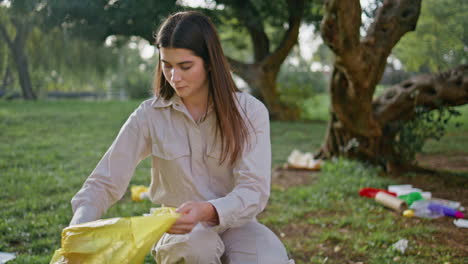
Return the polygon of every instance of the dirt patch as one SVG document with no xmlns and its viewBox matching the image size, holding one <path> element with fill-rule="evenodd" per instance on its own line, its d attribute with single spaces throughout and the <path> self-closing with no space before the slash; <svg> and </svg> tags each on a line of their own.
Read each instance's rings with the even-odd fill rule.
<svg viewBox="0 0 468 264">
<path fill-rule="evenodd" d="M 318 171 L 314 171 L 299 169 L 288 169 L 281 167 L 275 167 L 272 172 L 272 186 L 275 188 L 285 189 L 296 186 L 305 185 L 309 185 L 313 183 L 318 179 L 320 172 Z"/>
<path fill-rule="evenodd" d="M 458 201 L 468 209 L 468 153 L 449 153 L 447 154 L 420 154 L 417 156 L 418 164 L 424 167 L 439 171 L 434 173 L 421 173 L 417 174 L 411 173 L 395 176 L 389 176 L 403 184 L 411 184 L 415 187 L 431 192 L 433 197 L 434 197 Z"/>
<path fill-rule="evenodd" d="M 418 154 L 416 158 L 418 162 L 421 166 L 427 167 L 432 169 L 441 170 L 455 171 L 460 172 L 468 172 L 468 153 L 446 153 L 442 154 Z"/>
</svg>

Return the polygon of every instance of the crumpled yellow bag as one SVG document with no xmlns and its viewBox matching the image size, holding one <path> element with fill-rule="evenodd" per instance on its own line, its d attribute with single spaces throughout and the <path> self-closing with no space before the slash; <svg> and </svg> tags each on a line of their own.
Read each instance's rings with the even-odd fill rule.
<svg viewBox="0 0 468 264">
<path fill-rule="evenodd" d="M 145 256 L 150 252 L 151 248 L 172 225 L 178 219 L 180 215 L 176 213 L 174 208 L 164 207 L 155 210 L 151 215 L 145 216 L 128 217 L 105 219 L 77 225 L 70 226 L 62 230 L 62 248 L 56 250 L 50 264 L 110 264 L 118 263 L 122 264 L 127 263 L 132 264 L 143 263 Z"/>
</svg>

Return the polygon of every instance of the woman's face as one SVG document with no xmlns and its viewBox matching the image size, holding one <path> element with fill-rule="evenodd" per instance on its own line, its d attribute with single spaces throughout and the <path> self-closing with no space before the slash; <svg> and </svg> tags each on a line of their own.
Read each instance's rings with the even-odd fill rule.
<svg viewBox="0 0 468 264">
<path fill-rule="evenodd" d="M 201 98 L 205 99 L 208 95 L 208 80 L 207 73 L 203 59 L 201 57 L 197 56 L 190 49 L 176 48 L 160 48 L 160 58 L 164 75 L 167 80 L 175 91 L 182 99 L 187 100 Z"/>
</svg>

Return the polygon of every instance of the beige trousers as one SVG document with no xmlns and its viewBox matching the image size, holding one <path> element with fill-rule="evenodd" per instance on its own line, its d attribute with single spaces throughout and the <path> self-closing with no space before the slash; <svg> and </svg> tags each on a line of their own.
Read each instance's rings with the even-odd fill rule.
<svg viewBox="0 0 468 264">
<path fill-rule="evenodd" d="M 294 260 L 288 260 L 287 253 L 283 245 L 276 235 L 269 229 L 256 221 L 252 221 L 243 226 L 229 229 L 219 234 L 211 228 L 207 228 L 200 224 L 193 229 L 191 233 L 183 235 L 178 235 L 164 234 L 158 243 L 153 248 L 152 253 L 155 259 L 158 264 L 171 264 L 175 263 L 198 264 L 286 264 L 293 264 Z"/>
</svg>

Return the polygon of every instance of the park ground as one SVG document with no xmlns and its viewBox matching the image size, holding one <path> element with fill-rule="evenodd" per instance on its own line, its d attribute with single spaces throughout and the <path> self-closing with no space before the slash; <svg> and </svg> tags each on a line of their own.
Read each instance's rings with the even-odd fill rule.
<svg viewBox="0 0 468 264">
<path fill-rule="evenodd" d="M 271 122 L 273 161 L 272 193 L 268 207 L 259 217 L 260 221 L 272 228 L 285 244 L 291 257 L 298 263 L 468 263 L 468 229 L 458 229 L 449 218 L 430 220 L 414 218 L 404 218 L 369 199 L 359 197 L 358 192 L 361 187 L 385 188 L 389 184 L 411 184 L 426 191 L 430 191 L 436 197 L 460 201 L 468 209 L 468 106 L 458 108 L 463 114 L 455 120 L 463 123 L 460 127 L 449 125 L 446 135 L 439 141 L 429 141 L 418 158 L 420 164 L 442 171 L 435 174 L 421 174 L 409 173 L 397 175 L 388 175 L 378 168 L 365 164 L 341 159 L 327 162 L 320 173 L 281 170 L 281 166 L 294 148 L 304 151 L 317 151 L 323 139 L 326 125 L 325 121 L 305 122 Z M 48 263 L 54 250 L 60 247 L 60 234 L 71 218 L 70 198 L 75 194 L 117 134 L 120 127 L 139 102 L 115 102 L 44 101 L 39 102 L 0 102 L 0 252 L 15 252 L 19 257 L 8 263 Z M 128 191 L 122 200 L 108 211 L 105 217 L 132 216 L 144 214 L 154 205 L 147 201 L 138 203 L 132 202 Z M 148 185 L 150 162 L 145 159 L 137 169 L 131 183 L 135 185 Z M 403 253 L 393 250 L 392 245 L 400 239 L 408 239 L 408 249 Z M 154 263 L 148 256 L 145 263 Z"/>
</svg>

